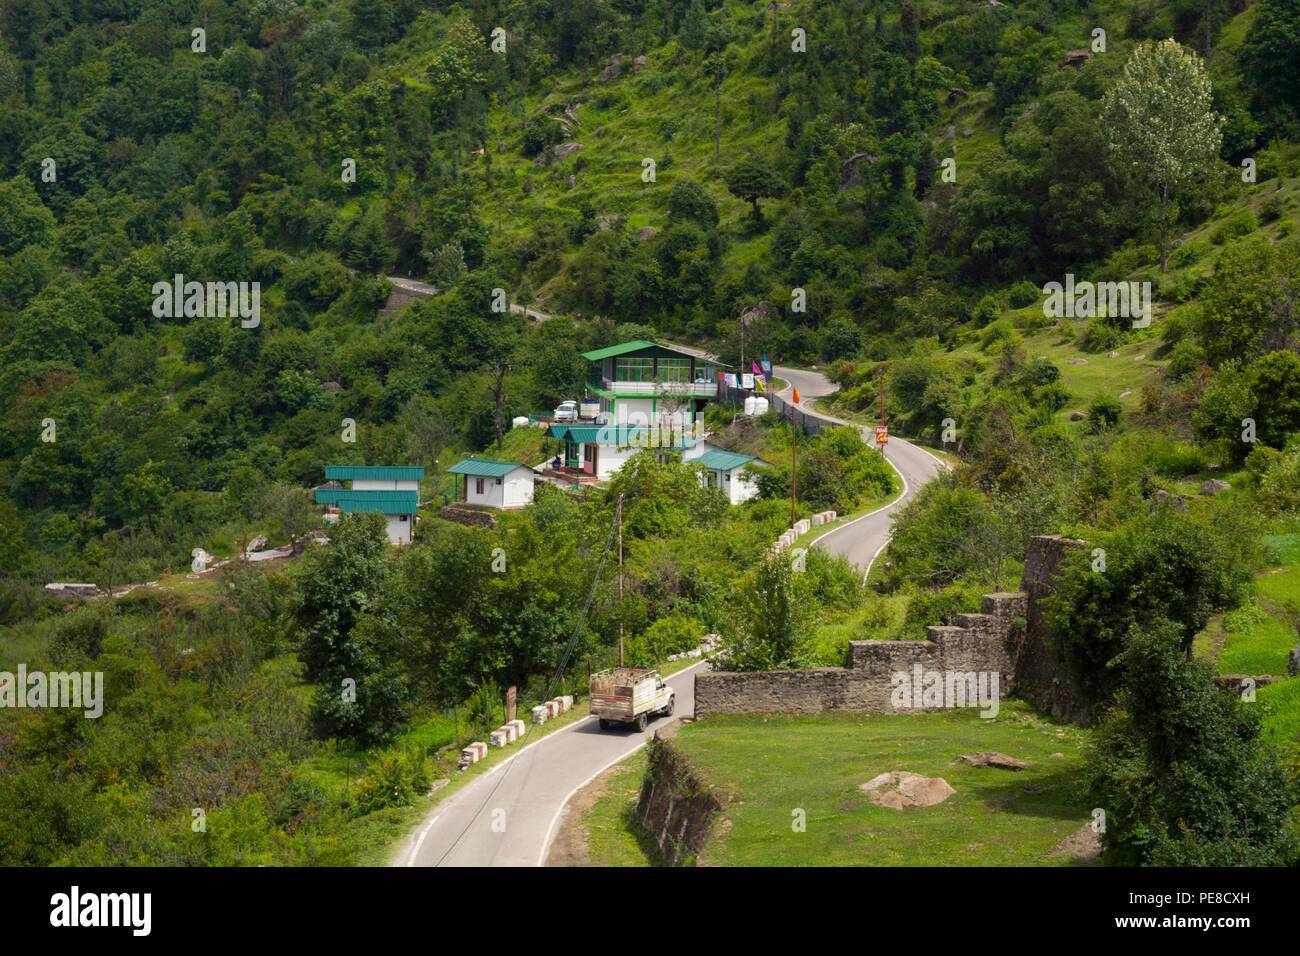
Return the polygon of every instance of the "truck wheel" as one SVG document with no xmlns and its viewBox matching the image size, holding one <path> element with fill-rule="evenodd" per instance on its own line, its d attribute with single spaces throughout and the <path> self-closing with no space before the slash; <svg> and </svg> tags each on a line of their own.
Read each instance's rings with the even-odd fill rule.
<svg viewBox="0 0 1300 956">
<path fill-rule="evenodd" d="M 646 714 L 644 712 L 636 718 L 636 725 L 638 732 L 643 732 L 647 729 L 648 719 Z"/>
<path fill-rule="evenodd" d="M 604 718 L 599 718 L 599 723 L 600 729 L 605 730 L 609 729 L 609 721 Z"/>
<path fill-rule="evenodd" d="M 675 705 L 675 695 L 670 695 L 670 700 L 664 712 L 664 716 L 671 716 L 673 713 Z"/>
</svg>

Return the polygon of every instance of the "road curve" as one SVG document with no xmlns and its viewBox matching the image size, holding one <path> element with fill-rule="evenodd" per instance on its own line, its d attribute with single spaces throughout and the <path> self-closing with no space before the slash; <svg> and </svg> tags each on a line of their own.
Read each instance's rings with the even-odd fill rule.
<svg viewBox="0 0 1300 956">
<path fill-rule="evenodd" d="M 394 862 L 398 866 L 541 866 L 562 810 L 573 794 L 602 771 L 643 747 L 651 733 L 672 718 L 661 717 L 651 722 L 645 734 L 631 729 L 600 730 L 597 719 L 586 717 L 531 744 L 525 735 L 518 752 L 437 805 L 422 822 Z M 665 678 L 675 691 L 675 717 L 694 714 L 694 674 L 700 663 Z"/>
<path fill-rule="evenodd" d="M 902 494 L 886 506 L 844 524 L 820 536 L 813 544 L 833 554 L 842 554 L 861 569 L 865 578 L 874 560 L 888 542 L 892 528 L 893 515 L 913 498 L 923 486 L 948 467 L 940 459 L 924 449 L 892 434 L 885 448 L 886 458 L 903 480 Z M 811 403 L 835 392 L 838 388 L 823 374 L 816 371 L 773 365 L 773 375 L 789 384 L 777 395 L 793 404 L 793 389 L 797 388 L 800 394 L 798 408 L 809 416 L 851 427 L 859 427 L 864 440 L 875 447 L 874 428 L 859 426 L 814 409 Z M 700 357 L 715 358 L 707 352 L 683 346 L 675 346 Z"/>
<path fill-rule="evenodd" d="M 863 570 L 864 579 L 876 557 L 889 541 L 894 514 L 911 500 L 925 484 L 947 467 L 941 460 L 924 449 L 892 434 L 884 449 L 886 458 L 902 479 L 904 487 L 900 496 L 884 507 L 839 526 L 819 537 L 813 544 L 835 554 L 842 554 Z M 851 423 L 811 408 L 812 402 L 834 392 L 836 388 L 823 374 L 813 371 L 775 366 L 772 373 L 790 384 L 777 394 L 792 403 L 792 389 L 797 388 L 801 394 L 798 408 L 818 418 L 853 427 Z M 874 427 L 860 427 L 863 438 L 874 446 Z"/>
</svg>

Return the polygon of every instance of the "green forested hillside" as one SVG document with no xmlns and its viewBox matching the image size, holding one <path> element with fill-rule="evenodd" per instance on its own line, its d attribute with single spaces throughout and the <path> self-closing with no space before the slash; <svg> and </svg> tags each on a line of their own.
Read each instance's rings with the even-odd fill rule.
<svg viewBox="0 0 1300 956">
<path fill-rule="evenodd" d="M 1030 534 L 1071 533 L 1111 549 L 1113 576 L 1071 579 L 1079 631 L 1139 672 L 1226 632 L 1227 656 L 1283 672 L 1282 640 L 1300 606 L 1256 573 L 1295 570 L 1285 543 L 1300 530 L 1300 237 L 1300 1 L 876 0 L 467 0 L 0 0 L 0 661 L 101 666 L 128 702 L 97 730 L 53 714 L 6 714 L 0 733 L 0 853 L 4 862 L 355 862 L 393 832 L 453 747 L 492 722 L 502 686 L 543 694 L 572 634 L 589 662 L 606 658 L 621 626 L 639 660 L 677 652 L 717 629 L 737 659 L 781 666 L 838 663 L 849 637 L 912 634 L 1015 575 Z M 414 547 L 389 555 L 369 526 L 265 574 L 236 565 L 215 583 L 184 578 L 194 547 L 228 558 L 258 532 L 282 543 L 315 526 L 308 490 L 334 463 L 426 465 L 425 502 L 447 491 L 444 469 L 466 452 L 493 454 L 495 422 L 581 396 L 586 350 L 646 337 L 699 345 L 737 363 L 743 313 L 745 356 L 823 368 L 840 386 L 835 413 L 871 422 L 882 373 L 894 428 L 958 451 L 965 463 L 907 507 L 869 593 L 849 566 L 814 550 L 805 577 L 761 559 L 790 516 L 789 473 L 775 468 L 757 501 L 729 510 L 679 463 L 644 457 L 609 488 L 573 496 L 545 486 L 535 506 L 491 529 L 455 527 L 427 509 Z M 853 511 L 889 491 L 879 456 L 846 430 L 801 445 L 800 509 Z M 1153 320 L 1047 314 L 1046 284 L 1079 281 L 1150 283 Z M 259 320 L 158 314 L 156 283 L 261 283 Z M 629 588 L 621 600 L 604 572 L 589 620 L 574 623 L 601 561 L 618 491 L 627 496 Z M 54 580 L 162 585 L 71 612 L 40 592 Z M 710 410 L 721 437 L 786 454 L 790 438 L 772 419 L 737 437 L 729 409 Z M 1130 817 L 1162 826 L 1229 827 L 1153 797 Z M 187 814 L 193 805 L 223 808 L 237 824 L 195 848 Z M 1168 767 L 1102 752 L 1097 779 L 1149 773 L 1158 794 Z M 386 276 L 418 278 L 441 292 L 388 313 Z M 1253 760 L 1254 732 L 1243 717 L 1231 745 L 1196 738 L 1189 746 Z M 1162 862 L 1199 862 L 1241 849 L 1160 843 Z M 355 673 L 367 692 L 364 707 L 334 707 L 337 679 Z M 1152 714 L 1133 711 L 1108 740 L 1154 737 Z M 1286 683 L 1262 710 L 1277 728 L 1296 725 Z M 1288 798 L 1265 760 L 1266 822 Z M 34 838 L 14 824 L 31 806 L 49 807 Z M 483 569 L 500 547 L 515 578 Z M 536 443 L 510 437 L 504 454 L 535 454 Z M 550 318 L 498 311 L 502 296 Z M 1284 860 L 1282 843 L 1240 860 Z M 782 596 L 776 617 L 754 594 Z M 1093 675 L 1109 695 L 1132 687 Z M 1220 706 L 1189 693 L 1202 716 Z M 1262 844 L 1249 826 L 1231 839 Z"/>
</svg>

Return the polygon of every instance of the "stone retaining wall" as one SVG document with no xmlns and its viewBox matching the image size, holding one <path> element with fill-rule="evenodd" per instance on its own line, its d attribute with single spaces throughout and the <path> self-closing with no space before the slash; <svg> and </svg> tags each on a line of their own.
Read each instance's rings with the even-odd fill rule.
<svg viewBox="0 0 1300 956">
<path fill-rule="evenodd" d="M 913 674 L 918 664 L 923 672 L 988 673 L 997 674 L 998 698 L 1006 697 L 1013 673 L 1013 621 L 1026 615 L 1027 596 L 1021 592 L 984 595 L 980 614 L 959 614 L 957 626 L 928 626 L 926 641 L 851 641 L 848 666 L 778 671 L 697 673 L 695 677 L 695 717 L 733 713 L 809 713 L 830 710 L 855 710 L 888 713 L 904 713 L 948 709 L 934 706 L 894 706 L 895 673 Z"/>
</svg>

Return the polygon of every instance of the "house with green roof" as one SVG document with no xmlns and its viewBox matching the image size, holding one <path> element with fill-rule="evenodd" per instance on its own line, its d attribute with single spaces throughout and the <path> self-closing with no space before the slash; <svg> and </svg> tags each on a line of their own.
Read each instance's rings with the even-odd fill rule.
<svg viewBox="0 0 1300 956">
<path fill-rule="evenodd" d="M 534 490 L 534 473 L 531 467 L 517 462 L 505 462 L 469 457 L 446 469 L 449 473 L 461 475 L 463 479 L 461 501 L 469 505 L 498 509 L 521 508 L 532 502 Z"/>
<path fill-rule="evenodd" d="M 560 442 L 561 450 L 546 472 L 574 482 L 608 480 L 633 455 L 645 448 L 684 453 L 702 443 L 702 438 L 692 434 L 692 426 L 658 428 L 611 424 L 602 425 L 583 423 L 555 423 L 548 428 L 546 435 Z"/>
<path fill-rule="evenodd" d="M 600 402 L 600 420 L 614 425 L 687 428 L 706 403 L 717 398 L 720 367 L 715 361 L 701 358 L 679 349 L 644 340 L 638 340 L 584 353 L 583 357 L 588 361 L 587 391 L 590 398 Z"/>
<path fill-rule="evenodd" d="M 422 466 L 378 466 L 332 465 L 326 467 L 326 477 L 331 486 L 315 488 L 315 502 L 329 505 L 326 523 L 332 523 L 348 513 L 381 513 L 385 515 L 388 536 L 391 543 L 402 544 L 411 542 L 418 511 L 419 482 L 425 476 Z M 341 486 L 343 482 L 351 482 L 351 488 Z"/>
<path fill-rule="evenodd" d="M 703 483 L 707 486 L 719 488 L 724 492 L 732 505 L 737 505 L 757 496 L 758 492 L 757 482 L 749 466 L 765 467 L 771 464 L 754 456 L 732 452 L 708 446 L 699 454 L 687 456 L 686 460 L 699 464 L 704 468 Z"/>
</svg>

